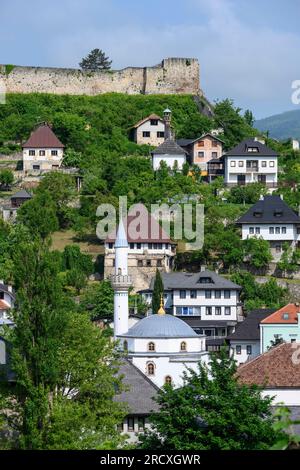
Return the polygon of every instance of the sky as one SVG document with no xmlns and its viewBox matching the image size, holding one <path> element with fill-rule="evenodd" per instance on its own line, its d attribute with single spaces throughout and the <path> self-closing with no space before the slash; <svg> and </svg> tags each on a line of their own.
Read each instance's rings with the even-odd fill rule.
<svg viewBox="0 0 300 470">
<path fill-rule="evenodd" d="M 113 61 L 112 68 L 117 69 L 129 66 L 149 66 L 157 64 L 165 57 L 197 57 L 200 63 L 200 82 L 202 90 L 210 101 L 232 98 L 235 104 L 243 109 L 251 109 L 257 119 L 300 107 L 291 101 L 292 82 L 300 79 L 300 30 L 299 26 L 300 0 L 84 0 L 53 0 L 45 2 L 38 0 L 0 0 L 0 63 L 35 66 L 72 67 L 77 68 L 81 59 L 93 48 L 102 48 Z"/>
</svg>

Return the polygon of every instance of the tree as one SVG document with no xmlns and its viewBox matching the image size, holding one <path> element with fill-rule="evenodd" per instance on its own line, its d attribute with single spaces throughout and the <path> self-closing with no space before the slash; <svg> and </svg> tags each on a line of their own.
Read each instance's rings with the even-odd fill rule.
<svg viewBox="0 0 300 470">
<path fill-rule="evenodd" d="M 263 398 L 257 386 L 248 386 L 240 384 L 236 375 L 237 368 L 233 359 L 229 357 L 224 348 L 219 355 L 215 354 L 211 355 L 209 367 L 210 373 L 204 364 L 199 363 L 199 372 L 190 371 L 184 374 L 184 385 L 176 390 L 172 385 L 167 385 L 158 392 L 157 402 L 161 405 L 159 412 L 153 414 L 150 418 L 152 428 L 140 437 L 142 449 L 161 450 L 252 450 L 268 449 L 282 433 L 273 429 L 274 418 L 272 414 L 272 397 Z"/>
<path fill-rule="evenodd" d="M 253 267 L 257 269 L 265 269 L 268 265 L 271 260 L 272 260 L 272 256 L 270 250 L 269 242 L 261 238 L 252 237 L 243 241 L 245 255 L 248 263 Z"/>
<path fill-rule="evenodd" d="M 87 254 L 81 253 L 79 245 L 74 244 L 65 246 L 62 257 L 62 262 L 63 266 L 62 267 L 63 270 L 70 270 L 75 269 L 82 272 L 84 275 L 88 276 L 93 273 L 94 268 L 94 264 L 92 260 L 92 256 Z"/>
<path fill-rule="evenodd" d="M 102 318 L 109 319 L 113 319 L 114 305 L 114 292 L 112 288 L 111 284 L 109 280 L 104 280 L 100 282 L 95 284 L 89 285 L 83 293 L 80 305 L 81 309 L 89 312 L 92 320 L 97 320 Z"/>
<path fill-rule="evenodd" d="M 152 297 L 152 313 L 155 314 L 157 313 L 160 307 L 161 299 L 161 297 L 164 293 L 164 287 L 161 275 L 158 269 L 156 271 L 156 276 L 155 276 L 153 292 Z"/>
<path fill-rule="evenodd" d="M 10 366 L 15 376 L 15 387 L 1 383 L 1 395 L 5 402 L 1 412 L 7 434 L 0 433 L 0 439 L 7 439 L 9 448 L 35 449 L 114 449 L 122 443 L 122 438 L 117 430 L 117 425 L 124 417 L 123 407 L 113 401 L 115 391 L 121 387 L 120 379 L 117 374 L 118 366 L 118 357 L 113 344 L 100 329 L 92 324 L 86 314 L 76 312 L 75 306 L 70 299 L 64 296 L 58 277 L 57 262 L 53 262 L 53 253 L 36 242 L 19 244 L 15 249 L 15 270 L 14 275 L 17 292 L 17 307 L 13 314 L 15 327 L 6 334 L 11 346 Z"/>
<path fill-rule="evenodd" d="M 77 295 L 79 295 L 81 291 L 81 289 L 85 287 L 87 284 L 87 278 L 85 274 L 77 268 L 73 268 L 66 273 L 66 284 L 69 286 L 73 287 L 76 291 Z"/>
<path fill-rule="evenodd" d="M 14 176 L 12 171 L 8 169 L 4 169 L 0 171 L 0 185 L 7 187 L 8 187 L 12 184 L 14 180 Z"/>
<path fill-rule="evenodd" d="M 277 268 L 281 271 L 282 271 L 283 276 L 287 276 L 287 273 L 292 273 L 298 270 L 299 269 L 300 251 L 298 248 L 293 249 L 293 247 L 287 242 L 286 241 L 283 245 L 283 252 L 281 256 L 280 260 L 277 264 Z"/>
<path fill-rule="evenodd" d="M 91 51 L 85 58 L 83 58 L 79 65 L 82 70 L 92 71 L 103 70 L 109 70 L 111 67 L 112 60 L 111 62 L 108 57 L 106 57 L 104 52 L 97 48 Z"/>
<path fill-rule="evenodd" d="M 19 209 L 17 215 L 17 220 L 25 225 L 30 231 L 35 238 L 38 235 L 45 240 L 48 236 L 59 228 L 58 218 L 57 217 L 55 204 L 49 191 L 45 191 L 45 192 L 38 194 L 30 200 L 24 203 Z"/>
<path fill-rule="evenodd" d="M 255 120 L 253 114 L 251 110 L 247 109 L 244 114 L 244 118 L 246 122 L 249 126 L 253 127 L 254 121 Z"/>
</svg>

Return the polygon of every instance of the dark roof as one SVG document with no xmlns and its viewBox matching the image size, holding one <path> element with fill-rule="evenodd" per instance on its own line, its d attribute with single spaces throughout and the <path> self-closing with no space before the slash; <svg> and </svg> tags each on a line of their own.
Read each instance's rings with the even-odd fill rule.
<svg viewBox="0 0 300 470">
<path fill-rule="evenodd" d="M 31 194 L 29 194 L 26 190 L 22 190 L 20 191 L 19 191 L 11 196 L 11 199 L 17 198 L 20 199 L 30 199 L 32 198 Z"/>
<path fill-rule="evenodd" d="M 56 136 L 50 127 L 46 124 L 42 124 L 36 129 L 32 132 L 28 140 L 23 144 L 23 148 L 64 148 L 64 146 L 61 142 Z"/>
<path fill-rule="evenodd" d="M 183 146 L 187 146 L 191 144 L 196 140 L 194 139 L 185 139 L 184 138 L 176 140 L 176 143 L 180 146 L 185 147 Z"/>
<path fill-rule="evenodd" d="M 260 340 L 260 322 L 274 312 L 277 309 L 257 309 L 248 313 L 247 317 L 245 318 L 243 322 L 238 323 L 235 332 L 229 335 L 228 335 L 227 339 L 236 341 L 243 340 Z"/>
<path fill-rule="evenodd" d="M 182 289 L 186 288 L 189 289 L 212 289 L 210 288 L 219 289 L 241 289 L 241 287 L 229 280 L 220 276 L 212 271 L 206 270 L 201 272 L 195 273 L 177 272 L 165 273 L 161 273 L 162 278 L 165 290 Z M 212 282 L 204 283 L 200 283 L 199 280 L 204 278 L 209 278 Z M 153 277 L 149 290 L 153 290 L 154 284 L 154 279 Z"/>
<path fill-rule="evenodd" d="M 152 155 L 155 154 L 161 155 L 162 154 L 178 155 L 187 154 L 188 152 L 181 147 L 173 140 L 169 138 L 170 139 L 167 139 L 161 144 L 152 151 L 151 152 Z"/>
<path fill-rule="evenodd" d="M 269 195 L 260 200 L 256 203 L 243 215 L 238 219 L 237 224 L 252 223 L 258 224 L 269 223 L 277 224 L 286 223 L 300 223 L 300 217 L 283 201 L 279 195 Z"/>
<path fill-rule="evenodd" d="M 226 152 L 225 156 L 249 156 L 253 157 L 258 156 L 270 156 L 277 157 L 277 153 L 272 149 L 268 147 L 264 144 L 253 139 L 246 139 L 239 143 L 238 145 Z M 258 152 L 248 152 L 248 147 L 254 147 L 258 148 Z"/>
<path fill-rule="evenodd" d="M 300 388 L 300 365 L 299 361 L 292 360 L 295 353 L 295 344 L 291 343 L 284 343 L 272 348 L 268 351 L 250 361 L 245 363 L 238 368 L 237 375 L 239 382 L 248 385 L 256 384 L 265 388 Z"/>
<path fill-rule="evenodd" d="M 10 295 L 13 299 L 15 298 L 15 294 L 13 290 L 9 290 L 9 286 L 4 284 L 0 283 L 0 292 L 4 292 Z"/>
<path fill-rule="evenodd" d="M 186 146 L 205 138 L 206 137 L 210 137 L 214 140 L 218 140 L 219 142 L 224 143 L 221 139 L 214 135 L 209 133 L 205 133 L 199 137 L 191 139 L 178 139 L 176 142 L 181 146 Z"/>
<path fill-rule="evenodd" d="M 157 394 L 159 388 L 135 366 L 128 360 L 125 358 L 120 367 L 119 371 L 121 375 L 124 375 L 122 382 L 128 389 L 116 395 L 114 399 L 118 402 L 127 404 L 129 408 L 129 414 L 148 415 L 153 411 L 158 411 L 159 407 L 157 403 L 153 399 Z"/>
<path fill-rule="evenodd" d="M 201 320 L 201 316 L 179 316 L 177 317 L 181 319 L 184 321 L 190 326 L 193 328 L 214 328 L 230 326 L 234 326 L 236 323 L 236 321 L 230 320 Z M 224 339 L 225 341 L 225 336 Z"/>
<path fill-rule="evenodd" d="M 219 158 L 215 158 L 211 159 L 208 161 L 207 162 L 208 165 L 212 163 L 221 163 L 219 164 L 223 163 L 222 164 L 224 163 L 224 160 L 223 156 Z"/>
</svg>

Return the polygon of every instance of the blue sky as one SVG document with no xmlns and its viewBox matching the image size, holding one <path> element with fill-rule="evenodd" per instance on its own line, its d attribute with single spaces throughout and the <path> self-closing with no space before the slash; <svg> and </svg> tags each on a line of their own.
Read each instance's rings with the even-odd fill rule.
<svg viewBox="0 0 300 470">
<path fill-rule="evenodd" d="M 154 65 L 166 57 L 198 57 L 201 69 L 200 81 L 202 89 L 211 101 L 228 97 L 233 98 L 238 107 L 252 109 L 257 118 L 299 107 L 291 103 L 291 82 L 300 78 L 300 30 L 299 26 L 300 0 L 152 0 L 148 2 L 141 0 L 52 0 L 48 2 L 37 0 L 0 0 L 0 63 L 10 63 L 22 65 L 77 67 L 79 60 L 93 48 L 100 47 L 113 59 L 113 68 L 117 69 L 131 65 L 137 66 Z"/>
</svg>

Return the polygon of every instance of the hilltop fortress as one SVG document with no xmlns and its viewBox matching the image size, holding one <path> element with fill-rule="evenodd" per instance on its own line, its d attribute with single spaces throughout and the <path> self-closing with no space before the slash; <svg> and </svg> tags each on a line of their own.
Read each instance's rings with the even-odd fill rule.
<svg viewBox="0 0 300 470">
<path fill-rule="evenodd" d="M 74 69 L 0 65 L 0 80 L 4 84 L 7 93 L 48 93 L 55 94 L 88 95 L 92 96 L 104 93 L 114 92 L 130 94 L 184 94 L 201 95 L 199 72 L 199 63 L 197 59 L 191 58 L 166 58 L 160 64 L 150 67 L 130 67 L 120 70 L 114 70 L 90 72 Z"/>
</svg>

